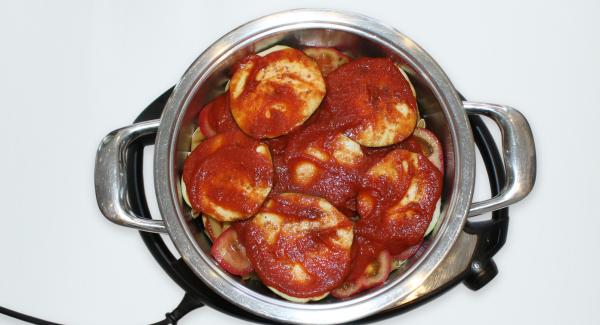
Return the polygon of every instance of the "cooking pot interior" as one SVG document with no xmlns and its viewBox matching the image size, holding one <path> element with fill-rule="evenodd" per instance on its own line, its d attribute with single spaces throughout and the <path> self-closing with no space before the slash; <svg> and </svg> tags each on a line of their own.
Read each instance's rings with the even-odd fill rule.
<svg viewBox="0 0 600 325">
<path fill-rule="evenodd" d="M 299 48 L 311 46 L 334 47 L 354 57 L 388 57 L 400 64 L 407 73 L 416 91 L 418 105 L 421 116 L 426 120 L 427 128 L 436 134 L 442 143 L 445 158 L 444 187 L 442 195 L 442 211 L 441 216 L 433 232 L 429 235 L 420 251 L 399 269 L 391 274 L 387 284 L 405 275 L 412 265 L 418 261 L 441 234 L 440 228 L 448 219 L 445 208 L 454 182 L 455 168 L 453 159 L 454 151 L 446 115 L 443 110 L 444 105 L 438 99 L 425 71 L 411 65 L 412 60 L 409 53 L 404 53 L 398 48 L 379 42 L 377 38 L 341 28 L 327 28 L 290 30 L 268 33 L 254 39 L 227 57 L 216 60 L 209 75 L 197 81 L 195 92 L 188 95 L 187 104 L 193 96 L 202 103 L 207 103 L 218 95 L 224 92 L 225 86 L 231 75 L 234 64 L 247 55 L 256 53 L 278 44 Z M 202 105 L 186 105 L 182 122 L 180 126 L 176 150 L 175 165 L 177 175 L 181 175 L 184 160 L 189 152 L 191 135 L 196 126 L 196 118 Z M 181 200 L 181 190 L 178 185 L 180 197 L 179 207 L 191 234 L 195 237 L 207 260 L 210 260 L 210 241 L 200 228 L 202 224 L 200 217 L 194 219 L 189 208 Z M 268 296 L 276 296 L 257 280 L 244 280 L 231 276 L 240 283 L 251 289 Z M 336 300 L 333 298 L 327 298 L 316 303 L 327 303 Z"/>
</svg>

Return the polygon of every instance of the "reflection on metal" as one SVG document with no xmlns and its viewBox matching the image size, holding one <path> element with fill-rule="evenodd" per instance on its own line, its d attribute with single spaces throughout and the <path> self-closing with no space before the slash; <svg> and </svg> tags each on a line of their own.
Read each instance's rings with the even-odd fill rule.
<svg viewBox="0 0 600 325">
<path fill-rule="evenodd" d="M 517 110 L 508 106 L 485 103 L 464 101 L 463 105 L 469 114 L 480 114 L 490 117 L 499 127 L 502 134 L 503 156 L 507 184 L 498 195 L 491 199 L 473 203 L 469 212 L 469 217 L 479 215 L 506 207 L 519 201 L 528 195 L 534 186 L 536 175 L 536 154 L 534 141 L 531 129 L 525 117 Z"/>
<path fill-rule="evenodd" d="M 475 235 L 462 232 L 449 253 L 429 277 L 414 291 L 409 295 L 396 303 L 393 307 L 397 307 L 424 296 L 446 284 L 467 269 L 471 260 L 474 251 L 477 243 L 477 236 Z"/>
</svg>

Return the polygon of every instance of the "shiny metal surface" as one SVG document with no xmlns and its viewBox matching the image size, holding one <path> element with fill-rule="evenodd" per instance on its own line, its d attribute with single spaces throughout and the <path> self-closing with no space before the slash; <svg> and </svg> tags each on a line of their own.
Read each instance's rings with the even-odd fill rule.
<svg viewBox="0 0 600 325">
<path fill-rule="evenodd" d="M 415 290 L 409 295 L 395 304 L 395 307 L 403 305 L 430 293 L 444 285 L 467 269 L 471 261 L 477 242 L 477 236 L 466 232 L 462 232 L 456 241 L 450 252 L 427 279 L 423 283 L 420 287 Z"/>
<path fill-rule="evenodd" d="M 104 216 L 111 221 L 117 224 L 149 232 L 164 233 L 166 229 L 163 221 L 159 220 L 151 220 L 139 218 L 132 212 L 127 195 L 127 170 L 128 148 L 133 141 L 145 135 L 156 133 L 160 122 L 159 120 L 155 120 L 136 124 L 116 130 L 107 135 L 102 141 L 97 151 L 94 175 L 96 198 L 100 209 Z"/>
<path fill-rule="evenodd" d="M 264 317 L 285 322 L 321 324 L 345 322 L 361 318 L 392 306 L 408 297 L 422 285 L 449 253 L 461 232 L 470 205 L 474 183 L 475 154 L 472 134 L 462 104 L 454 88 L 442 70 L 428 54 L 411 40 L 391 27 L 365 16 L 328 10 L 295 10 L 263 17 L 238 28 L 211 45 L 192 65 L 184 75 L 171 96 L 162 117 L 155 149 L 155 186 L 160 210 L 174 244 L 190 268 L 215 291 L 238 306 Z M 390 276 L 386 284 L 345 301 L 329 299 L 316 303 L 300 304 L 282 300 L 254 281 L 243 283 L 237 278 L 229 275 L 214 263 L 209 254 L 210 243 L 196 228 L 190 225 L 191 217 L 189 210 L 182 204 L 178 178 L 189 147 L 189 140 L 197 110 L 188 109 L 188 103 L 195 94 L 207 102 L 215 96 L 228 78 L 232 64 L 246 55 L 266 48 L 276 43 L 294 46 L 333 46 L 360 55 L 391 57 L 405 67 L 419 95 L 419 106 L 430 127 L 441 139 L 446 157 L 445 183 L 442 198 L 442 219 L 427 241 L 423 252 Z"/>
<path fill-rule="evenodd" d="M 492 118 L 500 128 L 502 135 L 502 147 L 504 165 L 506 173 L 506 184 L 497 196 L 486 201 L 472 203 L 469 213 L 469 217 L 479 215 L 506 207 L 523 199 L 533 188 L 536 176 L 536 156 L 534 140 L 531 129 L 525 117 L 517 110 L 509 106 L 467 101 L 462 104 L 469 114 L 480 114 Z"/>
</svg>

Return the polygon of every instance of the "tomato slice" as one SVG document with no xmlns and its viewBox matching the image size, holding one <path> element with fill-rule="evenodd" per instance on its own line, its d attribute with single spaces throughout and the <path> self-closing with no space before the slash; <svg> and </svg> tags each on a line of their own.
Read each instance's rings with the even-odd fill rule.
<svg viewBox="0 0 600 325">
<path fill-rule="evenodd" d="M 387 250 L 383 250 L 378 254 L 377 259 L 367 265 L 362 274 L 357 280 L 362 290 L 360 291 L 375 287 L 384 283 L 387 279 L 391 271 L 392 263 L 392 258 L 390 254 Z"/>
<path fill-rule="evenodd" d="M 393 256 L 393 260 L 398 266 L 402 262 L 410 258 L 416 254 L 419 250 L 423 242 L 422 240 L 419 244 L 409 247 L 400 253 L 396 255 Z"/>
<path fill-rule="evenodd" d="M 387 250 L 381 250 L 375 259 L 366 265 L 358 277 L 351 276 L 349 280 L 345 281 L 342 285 L 331 292 L 332 296 L 339 298 L 347 298 L 363 291 L 383 284 L 387 279 L 392 269 L 392 258 L 390 254 Z"/>
<path fill-rule="evenodd" d="M 246 254 L 246 250 L 240 240 L 237 232 L 233 227 L 229 227 L 216 239 L 211 248 L 211 254 L 223 269 L 234 275 L 243 276 L 249 275 L 253 270 L 251 263 Z"/>
<path fill-rule="evenodd" d="M 210 137 L 215 135 L 215 134 L 233 131 L 240 131 L 231 113 L 229 103 L 228 94 L 226 93 L 217 97 L 202 108 L 198 117 L 198 124 L 202 133 L 206 137 Z"/>
<path fill-rule="evenodd" d="M 207 105 L 200 112 L 198 120 L 198 125 L 200 129 L 200 130 L 205 137 L 210 137 L 216 135 L 217 132 L 211 123 L 211 117 L 210 119 L 211 111 L 211 107 L 213 106 Z"/>
<path fill-rule="evenodd" d="M 202 214 L 202 220 L 204 228 L 206 233 L 213 242 L 221 235 L 223 231 L 227 229 L 230 225 L 230 222 L 221 222 L 205 214 Z"/>
</svg>

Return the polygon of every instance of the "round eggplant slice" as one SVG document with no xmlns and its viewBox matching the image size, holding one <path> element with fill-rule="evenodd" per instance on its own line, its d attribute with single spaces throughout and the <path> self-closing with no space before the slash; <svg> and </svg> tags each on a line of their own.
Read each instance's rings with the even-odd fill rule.
<svg viewBox="0 0 600 325">
<path fill-rule="evenodd" d="M 198 119 L 198 124 L 202 134 L 206 137 L 211 137 L 218 133 L 222 133 L 239 130 L 231 114 L 229 106 L 229 99 L 227 94 L 224 94 L 217 97 L 206 105 L 200 112 Z"/>
<path fill-rule="evenodd" d="M 266 138 L 273 138 L 290 132 L 299 126 L 310 117 L 320 104 L 325 94 L 325 82 L 316 62 L 300 51 L 290 48 L 275 51 L 263 56 L 256 55 L 248 56 L 239 63 L 231 79 L 229 93 L 231 112 L 238 126 L 247 134 L 257 139 Z"/>
<path fill-rule="evenodd" d="M 350 58 L 346 55 L 334 48 L 326 47 L 307 47 L 302 51 L 307 55 L 312 58 L 316 61 L 324 77 L 325 77 L 330 73 L 346 63 L 350 62 Z"/>
<path fill-rule="evenodd" d="M 322 297 L 341 283 L 349 271 L 353 233 L 353 223 L 324 199 L 308 195 L 292 193 L 284 193 L 275 196 L 267 201 L 259 213 L 244 226 L 244 242 L 256 273 L 265 285 L 274 289 L 274 293 L 283 293 L 282 297 L 296 301 L 313 300 Z"/>
<path fill-rule="evenodd" d="M 232 227 L 230 227 L 222 233 L 214 242 L 211 248 L 211 254 L 221 267 L 231 274 L 241 276 L 247 276 L 253 271 L 252 266 L 247 256 L 246 249 L 239 239 L 237 231 Z"/>
<path fill-rule="evenodd" d="M 343 213 L 349 216 L 353 214 L 354 209 L 350 207 L 348 202 L 354 201 L 356 194 L 356 181 L 366 161 L 365 156 L 360 145 L 343 134 L 326 131 L 320 131 L 316 133 L 304 133 L 294 141 L 289 143 L 286 148 L 285 169 L 289 173 L 283 177 L 289 177 L 289 181 L 285 183 L 287 187 L 284 192 L 299 192 L 324 198 Z"/>
<path fill-rule="evenodd" d="M 343 65 L 328 75 L 327 82 L 327 89 L 328 93 L 326 101 L 329 110 L 336 114 L 344 114 L 348 124 L 346 134 L 351 138 L 362 145 L 369 147 L 379 147 L 391 145 L 399 142 L 410 136 L 415 128 L 418 117 L 416 99 L 412 92 L 409 83 L 391 60 L 380 58 L 361 58 Z"/>
<path fill-rule="evenodd" d="M 273 167 L 269 150 L 267 146 L 238 132 L 230 132 L 216 135 L 201 143 L 192 153 L 185 162 L 183 174 L 184 181 L 188 188 L 188 197 L 193 209 L 207 214 L 219 221 L 233 221 L 247 219 L 257 212 L 272 188 Z"/>
<path fill-rule="evenodd" d="M 347 298 L 361 292 L 380 285 L 386 281 L 392 269 L 392 258 L 390 254 L 387 250 L 382 250 L 374 256 L 368 255 L 360 255 L 356 257 L 358 259 L 354 266 L 360 266 L 361 270 L 353 270 L 351 275 L 349 277 L 342 285 L 331 292 L 332 296 L 339 298 Z M 364 263 L 363 259 L 370 259 Z"/>
<path fill-rule="evenodd" d="M 398 254 L 408 247 L 418 244 L 422 239 L 430 223 L 436 204 L 440 197 L 441 192 L 442 176 L 439 170 L 423 155 L 402 149 L 397 149 L 390 152 L 376 163 L 367 171 L 365 188 L 358 193 L 358 210 L 361 218 L 357 223 L 357 233 L 374 240 L 382 240 L 386 243 L 386 247 L 393 255 Z"/>
</svg>

